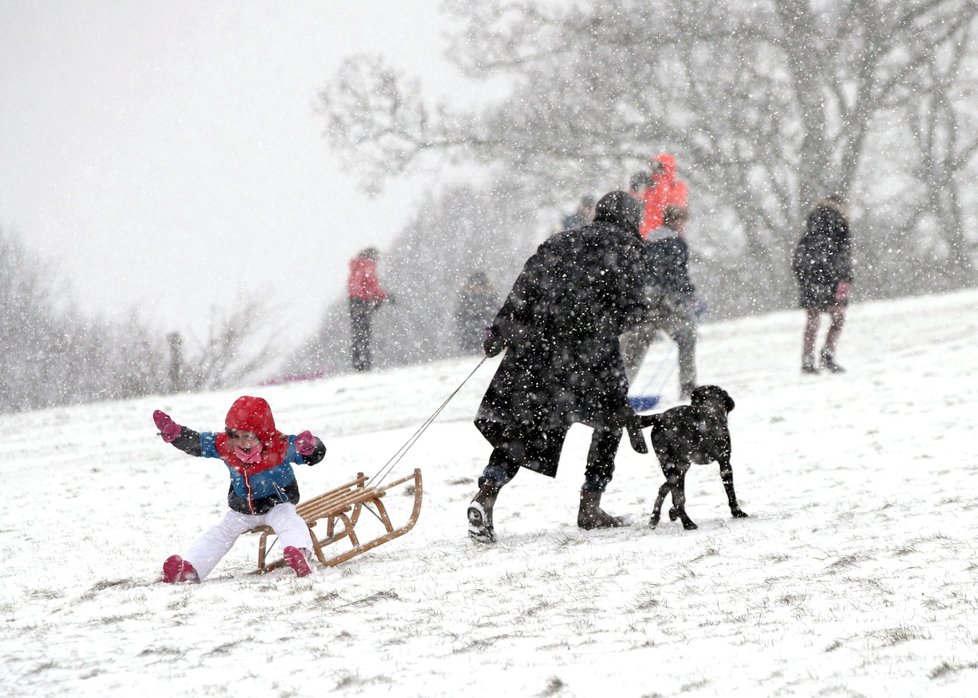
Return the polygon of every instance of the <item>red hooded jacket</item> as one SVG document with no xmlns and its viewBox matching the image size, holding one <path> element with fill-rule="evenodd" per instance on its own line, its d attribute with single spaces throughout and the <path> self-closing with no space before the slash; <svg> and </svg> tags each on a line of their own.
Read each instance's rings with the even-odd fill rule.
<svg viewBox="0 0 978 698">
<path fill-rule="evenodd" d="M 295 505 L 299 502 L 300 494 L 292 464 L 314 465 L 322 461 L 327 450 L 320 439 L 314 437 L 313 452 L 302 455 L 295 446 L 296 436 L 282 434 L 277 428 L 268 403 L 260 397 L 243 396 L 235 400 L 225 418 L 226 430 L 219 432 L 198 432 L 185 426 L 181 427 L 180 435 L 171 442 L 173 446 L 194 457 L 220 458 L 228 469 L 230 480 L 227 503 L 232 510 L 248 515 L 263 514 L 275 506 L 287 502 Z M 229 430 L 254 432 L 261 441 L 261 449 L 257 463 L 246 462 L 237 456 L 228 433 Z"/>
<path fill-rule="evenodd" d="M 664 207 L 671 205 L 686 207 L 688 191 L 685 181 L 676 179 L 676 162 L 675 157 L 667 153 L 662 153 L 655 159 L 663 165 L 664 171 L 651 177 L 652 185 L 644 192 L 644 213 L 640 233 L 644 240 L 650 231 L 662 226 Z"/>
<path fill-rule="evenodd" d="M 368 301 L 384 301 L 388 298 L 387 293 L 380 287 L 377 275 L 377 261 L 366 257 L 356 257 L 349 262 L 350 272 L 348 279 L 348 297 Z"/>
</svg>

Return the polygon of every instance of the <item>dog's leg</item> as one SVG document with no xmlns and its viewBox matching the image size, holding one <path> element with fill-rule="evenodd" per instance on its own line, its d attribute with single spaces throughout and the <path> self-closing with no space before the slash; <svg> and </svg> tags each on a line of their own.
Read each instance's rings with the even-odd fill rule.
<svg viewBox="0 0 978 698">
<path fill-rule="evenodd" d="M 676 483 L 673 488 L 673 508 L 681 521 L 685 530 L 693 530 L 699 528 L 688 516 L 685 509 L 685 476 L 690 464 L 687 464 L 685 467 L 679 470 Z"/>
<path fill-rule="evenodd" d="M 660 487 L 654 505 L 652 514 L 649 523 L 650 528 L 656 528 L 660 519 L 662 505 L 666 496 L 672 490 L 672 485 L 668 479 Z"/>
<path fill-rule="evenodd" d="M 732 467 L 728 459 L 720 460 L 720 477 L 725 490 L 731 514 L 734 518 L 746 518 L 748 515 L 740 509 L 735 493 L 733 479 Z"/>
</svg>

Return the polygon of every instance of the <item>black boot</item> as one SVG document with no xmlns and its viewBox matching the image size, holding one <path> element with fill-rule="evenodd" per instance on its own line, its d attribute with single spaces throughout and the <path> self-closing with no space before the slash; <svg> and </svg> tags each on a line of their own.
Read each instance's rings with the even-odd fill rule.
<svg viewBox="0 0 978 698">
<path fill-rule="evenodd" d="M 499 491 L 497 483 L 490 481 L 486 481 L 471 502 L 467 510 L 468 528 L 468 535 L 474 540 L 484 543 L 495 543 L 495 538 L 492 514 L 495 501 Z"/>
<path fill-rule="evenodd" d="M 594 492 L 582 491 L 580 497 L 580 505 L 577 524 L 581 528 L 587 530 L 598 528 L 622 527 L 625 521 L 620 517 L 611 516 L 600 508 L 601 492 Z"/>
<path fill-rule="evenodd" d="M 840 373 L 845 372 L 845 369 L 834 360 L 834 353 L 830 350 L 826 348 L 823 348 L 820 354 L 821 366 L 830 372 L 835 373 Z"/>
<path fill-rule="evenodd" d="M 815 363 L 815 358 L 813 353 L 804 353 L 802 359 L 801 372 L 804 374 L 818 374 L 819 370 Z"/>
</svg>

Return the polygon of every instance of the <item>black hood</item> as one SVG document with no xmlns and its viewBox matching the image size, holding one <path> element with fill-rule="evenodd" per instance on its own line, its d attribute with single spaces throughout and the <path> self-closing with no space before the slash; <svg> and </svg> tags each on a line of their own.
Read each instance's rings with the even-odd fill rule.
<svg viewBox="0 0 978 698">
<path fill-rule="evenodd" d="M 620 226 L 633 233 L 638 235 L 640 226 L 642 212 L 640 204 L 628 193 L 619 190 L 608 193 L 599 200 L 596 206 L 594 218 L 595 222 L 605 221 Z"/>
</svg>

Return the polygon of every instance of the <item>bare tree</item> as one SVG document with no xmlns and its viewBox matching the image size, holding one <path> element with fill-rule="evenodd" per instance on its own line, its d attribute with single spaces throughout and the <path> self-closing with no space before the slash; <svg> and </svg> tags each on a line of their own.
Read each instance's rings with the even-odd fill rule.
<svg viewBox="0 0 978 698">
<path fill-rule="evenodd" d="M 55 288 L 41 261 L 30 254 L 17 238 L 0 229 L 0 410 L 9 411 L 21 410 L 54 403 L 55 397 L 53 388 L 59 376 L 57 363 L 52 356 L 59 352 L 58 329 L 61 322 L 56 306 Z"/>
<path fill-rule="evenodd" d="M 281 331 L 280 327 L 269 325 L 269 318 L 274 317 L 266 302 L 260 299 L 240 301 L 235 310 L 225 315 L 216 310 L 212 314 L 207 337 L 197 348 L 179 371 L 185 388 L 192 390 L 213 389 L 233 386 L 248 378 L 254 378 L 260 370 L 267 368 L 276 355 L 278 348 L 275 343 L 276 334 Z M 171 351 L 177 345 L 170 339 Z M 169 371 L 173 372 L 171 355 Z"/>
<path fill-rule="evenodd" d="M 107 399 L 122 399 L 168 390 L 172 368 L 164 339 L 141 322 L 135 309 L 121 324 L 86 318 L 71 303 L 68 287 L 55 281 L 59 276 L 53 266 L 34 255 L 15 237 L 0 230 L 0 411 L 17 411 Z M 228 387 L 267 367 L 274 355 L 275 344 L 261 336 L 268 313 L 264 304 L 253 300 L 226 317 L 215 314 L 208 339 L 188 365 L 192 379 L 185 388 Z"/>
<path fill-rule="evenodd" d="M 961 30 L 957 42 L 944 47 L 944 51 L 932 50 L 924 67 L 915 77 L 920 86 L 916 91 L 903 90 L 909 111 L 908 127 L 913 137 L 915 159 L 911 164 L 915 179 L 928 185 L 910 200 L 914 205 L 907 219 L 909 231 L 928 233 L 929 248 L 922 251 L 935 259 L 935 266 L 951 288 L 973 283 L 974 268 L 971 262 L 977 243 L 975 237 L 968 238 L 962 201 L 964 187 L 970 183 L 966 170 L 978 150 L 978 129 L 975 125 L 975 79 L 961 69 L 961 63 L 969 58 L 968 52 L 973 42 L 973 26 L 968 26 Z"/>
<path fill-rule="evenodd" d="M 920 79 L 939 53 L 954 45 L 973 55 L 972 42 L 962 41 L 978 14 L 977 0 L 771 0 L 759 3 L 718 3 L 713 0 L 616 0 L 568 7 L 522 0 L 490 0 L 480 3 L 454 2 L 449 6 L 463 23 L 450 55 L 475 80 L 508 75 L 512 89 L 500 102 L 472 109 L 427 106 L 414 85 L 373 57 L 353 56 L 320 94 L 329 136 L 372 182 L 407 169 L 428 154 L 499 164 L 536 185 L 534 195 L 541 204 L 582 190 L 601 189 L 595 182 L 619 181 L 657 149 L 675 150 L 694 193 L 691 204 L 703 223 L 701 250 L 721 250 L 712 267 L 736 266 L 734 278 L 724 278 L 725 293 L 738 295 L 739 310 L 783 305 L 795 296 L 787 261 L 808 207 L 829 191 L 849 196 L 878 174 L 872 162 L 884 152 L 906 142 L 906 111 L 892 110 L 910 89 L 920 98 L 938 94 L 938 83 Z M 974 167 L 973 150 L 959 146 L 957 171 Z M 928 187 L 942 189 L 932 170 L 919 172 Z M 957 63 L 944 62 L 945 84 L 957 77 Z M 880 119 L 883 113 L 900 121 L 895 125 Z M 760 301 L 753 289 L 769 289 Z M 970 274 L 970 259 L 958 259 Z M 945 93 L 959 107 L 958 94 Z"/>
<path fill-rule="evenodd" d="M 0 230 L 0 411 L 16 411 L 109 398 L 121 398 L 144 394 L 161 388 L 161 374 L 157 369 L 162 358 L 159 344 L 134 316 L 124 325 L 115 326 L 99 320 L 86 320 L 70 304 L 67 287 L 52 280 L 59 277 L 52 264 L 33 255 L 14 237 Z"/>
</svg>

